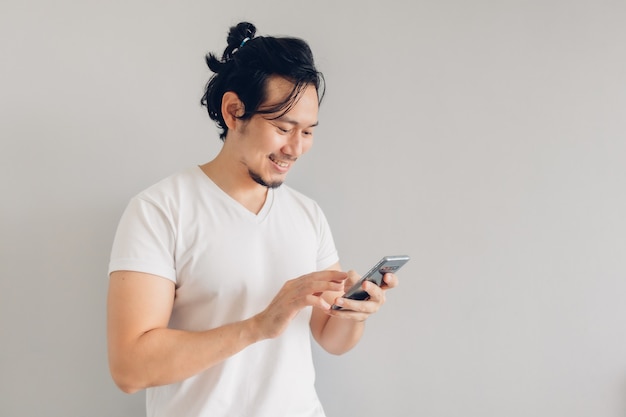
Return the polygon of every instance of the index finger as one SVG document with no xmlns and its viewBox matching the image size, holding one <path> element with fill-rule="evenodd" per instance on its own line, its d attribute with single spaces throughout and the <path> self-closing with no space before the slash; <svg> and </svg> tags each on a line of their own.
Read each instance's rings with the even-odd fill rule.
<svg viewBox="0 0 626 417">
<path fill-rule="evenodd" d="M 345 281 L 348 276 L 346 272 L 329 269 L 324 269 L 326 270 L 312 272 L 299 278 L 309 281 L 337 282 L 337 283 Z"/>
<path fill-rule="evenodd" d="M 334 270 L 322 270 L 324 271 L 319 271 L 308 274 L 308 278 L 312 280 L 318 281 L 322 281 L 343 282 L 349 276 L 346 272 Z"/>
</svg>

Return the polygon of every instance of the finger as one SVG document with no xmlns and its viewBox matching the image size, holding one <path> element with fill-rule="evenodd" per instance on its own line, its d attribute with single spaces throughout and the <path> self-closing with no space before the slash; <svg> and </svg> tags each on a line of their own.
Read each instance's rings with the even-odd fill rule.
<svg viewBox="0 0 626 417">
<path fill-rule="evenodd" d="M 331 309 L 331 305 L 322 297 L 318 295 L 312 294 L 311 295 L 307 295 L 305 298 L 306 305 L 307 305 L 318 308 L 323 310 L 328 311 Z"/>
<path fill-rule="evenodd" d="M 384 290 L 397 287 L 399 283 L 398 279 L 396 275 L 392 273 L 388 273 L 384 275 L 383 279 L 383 283 L 381 286 Z"/>
<path fill-rule="evenodd" d="M 341 292 L 343 288 L 343 283 L 339 282 L 331 281 L 312 281 L 314 282 L 309 282 L 300 289 L 303 294 L 310 294 L 319 295 L 326 291 L 333 292 Z"/>
<path fill-rule="evenodd" d="M 321 271 L 314 272 L 303 277 L 304 279 L 312 281 L 328 281 L 339 282 L 343 283 L 348 277 L 348 275 L 346 272 L 333 270 L 325 270 Z"/>
<path fill-rule="evenodd" d="M 347 278 L 345 282 L 346 288 L 346 290 L 351 287 L 357 282 L 360 280 L 361 276 L 357 272 L 353 270 L 349 270 L 348 272 L 347 270 Z"/>
<path fill-rule="evenodd" d="M 290 280 L 286 283 L 286 287 L 292 291 L 296 291 L 302 295 L 327 291 L 341 291 L 343 288 L 343 281 L 348 277 L 346 273 L 338 271 L 319 271 Z"/>
<path fill-rule="evenodd" d="M 368 315 L 377 312 L 382 304 L 384 303 L 384 295 L 382 299 L 376 300 L 372 299 L 364 300 L 353 300 L 341 297 L 338 297 L 333 303 L 342 308 L 339 310 L 333 310 L 336 311 L 349 311 L 366 314 Z"/>
<path fill-rule="evenodd" d="M 384 300 L 384 290 L 380 287 L 374 283 L 367 281 L 365 281 L 362 286 L 363 290 L 369 294 L 369 300 L 376 302 L 380 302 L 380 300 Z"/>
<path fill-rule="evenodd" d="M 348 319 L 361 322 L 366 320 L 372 313 L 361 311 L 353 310 L 346 306 L 346 307 L 338 310 L 332 309 L 327 310 L 326 313 L 331 316 L 340 318 L 344 319 Z"/>
</svg>

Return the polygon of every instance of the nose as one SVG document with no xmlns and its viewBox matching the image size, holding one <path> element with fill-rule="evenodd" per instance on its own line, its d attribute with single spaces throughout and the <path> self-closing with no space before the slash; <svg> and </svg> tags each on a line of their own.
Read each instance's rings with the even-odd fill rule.
<svg viewBox="0 0 626 417">
<path fill-rule="evenodd" d="M 291 135 L 284 147 L 283 145 L 282 151 L 284 155 L 291 157 L 295 159 L 302 155 L 303 151 L 303 141 L 299 134 L 297 133 Z"/>
</svg>

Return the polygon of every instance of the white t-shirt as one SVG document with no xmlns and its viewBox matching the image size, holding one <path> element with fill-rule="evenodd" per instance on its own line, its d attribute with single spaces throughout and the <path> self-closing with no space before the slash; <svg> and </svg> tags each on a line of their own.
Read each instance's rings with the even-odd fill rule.
<svg viewBox="0 0 626 417">
<path fill-rule="evenodd" d="M 313 201 L 285 185 L 269 190 L 265 204 L 257 215 L 250 212 L 215 185 L 197 166 L 170 177 L 149 188 L 132 199 L 121 219 L 113 245 L 109 271 L 128 270 L 150 273 L 176 282 L 176 293 L 170 324 L 171 328 L 200 331 L 249 318 L 266 308 L 286 280 L 329 267 L 339 260 L 327 221 L 318 205 Z M 179 383 L 147 389 L 147 409 L 149 417 L 279 417 L 323 417 L 324 413 L 314 388 L 315 375 L 312 361 L 309 323 L 311 307 L 301 311 L 281 336 L 254 344 L 219 364 Z"/>
</svg>

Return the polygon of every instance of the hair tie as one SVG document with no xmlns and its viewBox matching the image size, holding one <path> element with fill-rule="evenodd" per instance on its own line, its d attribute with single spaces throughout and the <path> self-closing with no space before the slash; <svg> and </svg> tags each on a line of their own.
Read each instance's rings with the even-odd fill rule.
<svg viewBox="0 0 626 417">
<path fill-rule="evenodd" d="M 245 44 L 246 42 L 250 40 L 250 39 L 251 38 L 248 37 L 244 38 L 239 47 L 240 48 L 242 48 Z"/>
</svg>

